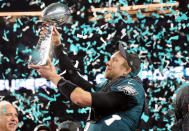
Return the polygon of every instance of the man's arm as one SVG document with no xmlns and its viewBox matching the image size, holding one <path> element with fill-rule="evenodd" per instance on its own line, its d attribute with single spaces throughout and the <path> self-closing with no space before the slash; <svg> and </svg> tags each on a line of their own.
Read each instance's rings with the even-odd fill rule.
<svg viewBox="0 0 189 131">
<path fill-rule="evenodd" d="M 59 64 L 58 64 L 61 71 L 66 71 L 65 75 L 64 73 L 63 76 L 64 78 L 71 81 L 76 84 L 83 87 L 84 88 L 86 89 L 84 90 L 91 91 L 91 88 L 95 89 L 95 86 L 81 77 L 78 73 L 78 72 L 75 68 L 72 62 L 65 51 L 61 43 L 61 37 L 55 26 L 53 28 L 52 38 L 51 36 L 52 40 L 52 41 L 54 45 L 54 53 L 57 59 L 59 59 Z M 40 37 L 44 35 L 47 30 L 44 28 L 42 28 L 42 31 L 40 33 Z"/>
<path fill-rule="evenodd" d="M 70 100 L 76 104 L 84 107 L 90 107 L 92 104 L 92 98 L 91 93 L 86 91 L 81 88 L 77 87 L 76 89 L 75 87 L 75 91 L 74 89 L 70 96 Z"/>
<path fill-rule="evenodd" d="M 62 45 L 60 45 L 55 47 L 55 54 L 57 59 L 59 59 L 59 67 L 62 72 L 65 71 L 67 72 L 62 76 L 66 79 L 69 80 L 75 84 L 79 86 L 83 87 L 84 90 L 91 91 L 91 88 L 95 89 L 95 86 L 81 77 L 78 73 L 78 72 L 75 68 L 72 62 L 64 50 Z"/>
<path fill-rule="evenodd" d="M 114 112 L 114 111 L 132 107 L 133 106 L 137 104 L 137 102 L 133 96 L 130 96 L 126 95 L 122 92 L 88 92 L 82 89 L 82 87 L 79 87 L 68 80 L 60 79 L 58 83 L 57 82 L 57 87 L 61 93 L 73 102 L 78 105 L 85 107 L 89 106 L 95 109 L 95 110 L 99 110 L 109 112 Z"/>
<path fill-rule="evenodd" d="M 39 74 L 47 79 L 52 81 L 57 87 L 60 92 L 74 103 L 84 107 L 90 106 L 96 110 L 99 110 L 111 112 L 115 111 L 115 110 L 133 106 L 136 104 L 136 100 L 132 97 L 126 95 L 122 92 L 96 92 L 93 93 L 83 90 L 86 89 L 75 84 L 70 81 L 64 79 L 59 75 L 56 72 L 56 70 L 49 58 L 48 60 L 48 65 L 44 66 L 33 65 L 29 65 L 30 68 L 36 69 Z"/>
</svg>

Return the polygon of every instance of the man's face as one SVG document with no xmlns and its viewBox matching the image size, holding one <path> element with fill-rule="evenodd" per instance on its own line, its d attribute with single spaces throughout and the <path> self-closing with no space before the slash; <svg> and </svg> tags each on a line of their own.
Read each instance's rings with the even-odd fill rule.
<svg viewBox="0 0 189 131">
<path fill-rule="evenodd" d="M 120 76 L 126 75 L 131 71 L 124 66 L 123 65 L 123 64 L 125 60 L 121 55 L 119 52 L 114 53 L 111 57 L 111 58 L 106 64 L 105 76 L 108 80 L 112 80 L 118 78 Z"/>
<path fill-rule="evenodd" d="M 18 115 L 16 110 L 12 105 L 8 104 L 1 106 L 0 109 L 0 131 L 15 131 L 17 129 L 18 123 Z"/>
</svg>

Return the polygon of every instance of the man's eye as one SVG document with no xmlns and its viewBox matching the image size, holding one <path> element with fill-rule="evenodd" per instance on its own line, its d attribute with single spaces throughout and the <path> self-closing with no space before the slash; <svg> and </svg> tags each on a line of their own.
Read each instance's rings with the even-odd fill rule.
<svg viewBox="0 0 189 131">
<path fill-rule="evenodd" d="M 11 116 L 12 114 L 11 113 L 7 113 L 6 116 Z"/>
</svg>

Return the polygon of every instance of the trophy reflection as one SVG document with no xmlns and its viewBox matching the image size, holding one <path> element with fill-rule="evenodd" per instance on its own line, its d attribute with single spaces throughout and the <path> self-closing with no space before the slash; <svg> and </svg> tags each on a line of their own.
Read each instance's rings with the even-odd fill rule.
<svg viewBox="0 0 189 131">
<path fill-rule="evenodd" d="M 50 55 L 52 54 L 52 50 L 53 44 L 51 44 L 51 38 L 53 30 L 53 26 L 57 26 L 62 24 L 66 22 L 67 22 L 68 19 L 70 15 L 70 11 L 68 7 L 66 5 L 59 3 L 52 3 L 43 10 L 42 15 L 42 21 L 46 24 L 45 29 L 46 27 L 47 32 L 45 32 L 44 36 L 40 37 L 37 44 L 35 49 L 33 50 L 31 55 L 29 56 L 29 60 L 28 64 L 31 65 L 43 65 L 47 64 L 47 60 Z"/>
</svg>

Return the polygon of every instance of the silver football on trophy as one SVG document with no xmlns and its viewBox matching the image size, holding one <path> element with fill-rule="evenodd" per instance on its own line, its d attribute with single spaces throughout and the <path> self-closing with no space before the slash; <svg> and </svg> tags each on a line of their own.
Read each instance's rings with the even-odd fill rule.
<svg viewBox="0 0 189 131">
<path fill-rule="evenodd" d="M 45 22 L 49 22 L 47 23 L 53 24 L 60 25 L 66 22 L 68 19 L 70 15 L 70 12 L 69 7 L 64 4 L 58 3 L 53 3 L 51 4 L 44 9 L 42 13 L 42 20 Z"/>
<path fill-rule="evenodd" d="M 46 25 L 46 27 L 45 27 L 47 31 L 44 36 L 40 37 L 35 49 L 33 51 L 29 58 L 29 65 L 43 65 L 47 64 L 47 60 L 52 54 L 52 47 L 53 47 L 51 43 L 51 38 L 53 30 L 53 25 L 57 26 L 62 24 L 66 22 L 67 22 L 68 19 L 70 15 L 70 11 L 68 7 L 68 6 L 65 5 L 60 3 L 52 3 L 43 10 L 42 15 L 42 20 Z"/>
</svg>

